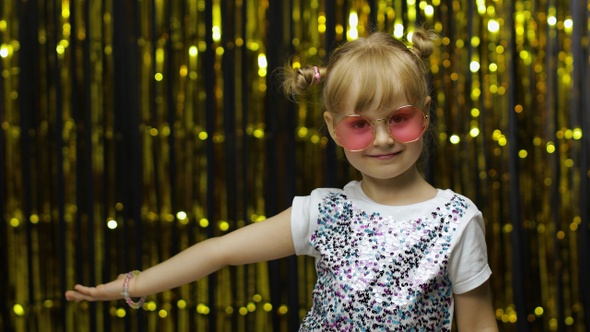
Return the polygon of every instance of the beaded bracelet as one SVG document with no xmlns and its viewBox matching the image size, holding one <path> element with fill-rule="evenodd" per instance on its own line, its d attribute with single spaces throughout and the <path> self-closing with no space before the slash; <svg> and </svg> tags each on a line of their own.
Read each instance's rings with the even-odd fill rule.
<svg viewBox="0 0 590 332">
<path fill-rule="evenodd" d="M 134 277 L 138 275 L 139 275 L 140 271 L 136 270 L 127 273 L 124 281 L 124 285 L 122 294 L 124 299 L 129 306 L 134 309 L 138 309 L 141 308 L 145 301 L 145 296 L 140 298 L 138 302 L 134 302 L 131 298 L 128 291 L 129 281 Z"/>
</svg>

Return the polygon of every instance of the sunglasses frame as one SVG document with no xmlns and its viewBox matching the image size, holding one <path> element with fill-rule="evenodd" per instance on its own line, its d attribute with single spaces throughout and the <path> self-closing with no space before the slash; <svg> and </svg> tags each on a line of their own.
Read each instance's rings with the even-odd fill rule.
<svg viewBox="0 0 590 332">
<path fill-rule="evenodd" d="M 409 104 L 398 107 L 388 117 L 380 118 L 370 121 L 360 114 L 355 113 L 346 115 L 339 120 L 334 126 L 333 132 L 338 144 L 344 148 L 352 152 L 359 152 L 367 149 L 375 139 L 376 126 L 376 122 L 381 121 L 388 123 L 391 118 L 401 109 L 410 107 L 420 112 L 423 116 L 423 123 L 424 127 L 422 131 L 418 137 L 412 140 L 403 142 L 398 140 L 392 135 L 390 126 L 387 125 L 385 126 L 388 133 L 391 138 L 403 144 L 410 143 L 414 142 L 420 139 L 425 132 L 428 127 L 428 118 L 430 117 L 419 108 L 413 105 Z M 372 138 L 370 142 L 363 148 L 359 149 L 349 149 L 342 145 L 340 137 L 337 132 L 336 129 L 341 122 L 348 117 L 356 117 L 361 118 L 365 120 L 371 125 L 372 129 Z"/>
</svg>

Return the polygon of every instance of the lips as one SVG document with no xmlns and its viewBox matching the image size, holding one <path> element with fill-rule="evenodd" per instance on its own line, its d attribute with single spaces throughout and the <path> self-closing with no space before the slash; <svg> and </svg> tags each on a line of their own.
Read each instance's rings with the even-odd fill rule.
<svg viewBox="0 0 590 332">
<path fill-rule="evenodd" d="M 397 151 L 399 152 L 395 152 L 383 154 L 376 154 L 366 155 L 371 158 L 381 159 L 385 159 L 392 158 L 400 154 L 403 151 Z"/>
</svg>

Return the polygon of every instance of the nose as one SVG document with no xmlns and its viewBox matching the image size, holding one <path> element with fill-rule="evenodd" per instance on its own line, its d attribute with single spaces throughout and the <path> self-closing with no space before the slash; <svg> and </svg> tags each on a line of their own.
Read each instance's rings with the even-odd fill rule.
<svg viewBox="0 0 590 332">
<path fill-rule="evenodd" d="M 393 144 L 394 141 L 390 134 L 387 124 L 388 118 L 375 119 L 373 123 L 374 136 L 373 145 L 377 146 L 381 144 L 389 145 Z"/>
</svg>

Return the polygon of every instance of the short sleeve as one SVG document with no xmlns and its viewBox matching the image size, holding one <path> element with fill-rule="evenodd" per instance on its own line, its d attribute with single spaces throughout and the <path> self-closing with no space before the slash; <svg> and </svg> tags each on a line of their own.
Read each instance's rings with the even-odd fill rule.
<svg viewBox="0 0 590 332">
<path fill-rule="evenodd" d="M 453 293 L 460 294 L 467 292 L 476 288 L 488 280 L 492 272 L 488 264 L 487 249 L 485 238 L 485 228 L 483 218 L 479 211 L 467 224 L 452 252 L 449 264 L 449 275 L 452 283 Z"/>
<path fill-rule="evenodd" d="M 308 242 L 311 235 L 310 222 L 310 196 L 298 196 L 293 199 L 291 214 L 291 228 L 294 246 L 296 255 L 302 255 L 309 254 L 312 249 Z"/>
<path fill-rule="evenodd" d="M 319 215 L 319 205 L 328 194 L 342 191 L 343 190 L 332 188 L 319 188 L 313 190 L 309 196 L 298 196 L 293 199 L 291 211 L 291 228 L 293 241 L 296 255 L 308 255 L 316 257 L 320 254 L 310 245 L 310 240 L 313 233 L 318 226 L 317 222 Z"/>
</svg>

